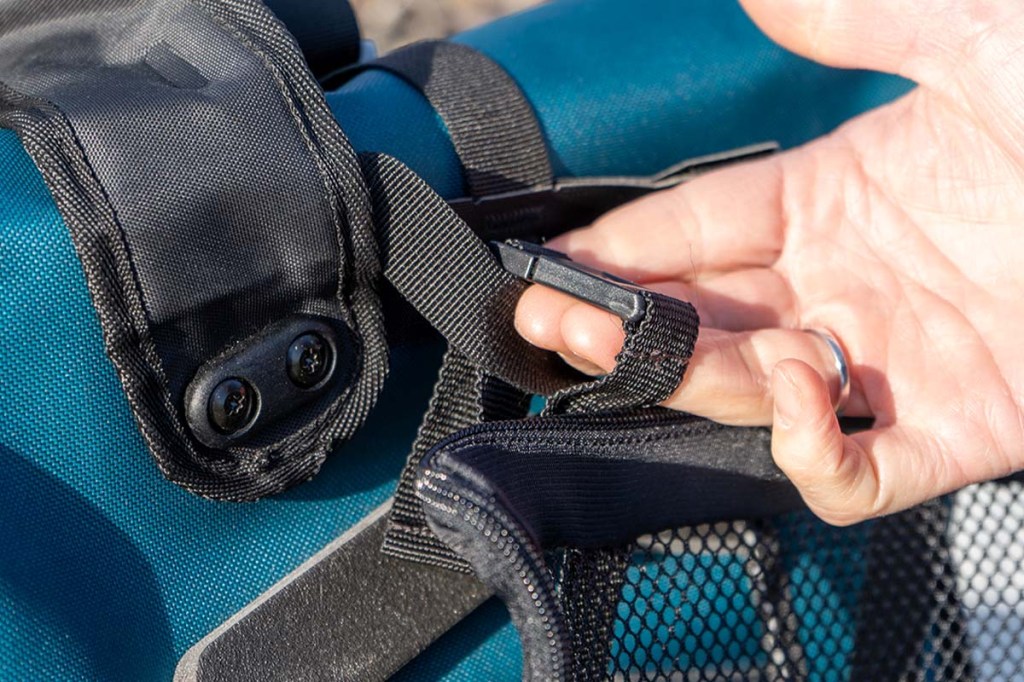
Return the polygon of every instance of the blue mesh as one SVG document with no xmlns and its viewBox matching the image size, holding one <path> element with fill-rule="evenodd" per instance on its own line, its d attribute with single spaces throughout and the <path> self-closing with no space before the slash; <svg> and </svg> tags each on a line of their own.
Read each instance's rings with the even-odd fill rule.
<svg viewBox="0 0 1024 682">
<path fill-rule="evenodd" d="M 689 671 L 689 679 L 748 679 L 781 671 L 795 659 L 801 670 L 800 678 L 813 682 L 835 679 L 838 671 L 849 670 L 856 633 L 855 616 L 865 577 L 866 549 L 872 527 L 870 523 L 842 529 L 829 526 L 807 512 L 786 515 L 771 522 L 733 522 L 678 529 L 642 537 L 634 544 L 613 622 L 609 672 L 613 679 L 648 680 L 672 678 L 681 671 Z"/>
<path fill-rule="evenodd" d="M 847 528 L 831 527 L 805 512 L 785 517 L 779 525 L 779 544 L 782 549 L 782 569 L 789 574 L 789 597 L 798 623 L 797 637 L 810 665 L 808 679 L 812 682 L 828 679 L 830 671 L 841 670 L 848 666 L 852 658 L 856 631 L 855 615 L 865 576 L 866 550 L 873 524 L 867 523 Z"/>
<path fill-rule="evenodd" d="M 4 473 L 0 514 L 0 679 L 169 679 L 177 658 L 192 644 L 388 497 L 427 400 L 437 360 L 436 350 L 399 350 L 394 361 L 392 384 L 370 422 L 352 442 L 334 455 L 315 480 L 279 497 L 244 506 L 203 501 L 180 490 L 160 477 L 137 432 L 114 371 L 104 354 L 101 333 L 71 241 L 39 175 L 12 132 L 0 131 L 0 345 L 0 467 Z M 771 137 L 792 145 L 828 130 L 840 120 L 905 90 L 905 83 L 862 73 L 828 71 L 783 53 L 760 37 L 735 6 L 716 0 L 651 0 L 642 6 L 617 0 L 562 0 L 461 36 L 506 66 L 523 87 L 538 112 L 561 175 L 650 172 L 684 157 Z M 448 197 L 461 192 L 462 176 L 442 124 L 414 91 L 390 75 L 371 72 L 328 99 L 358 148 L 387 151 L 405 160 Z M 492 603 L 469 618 L 400 674 L 400 679 L 515 680 L 520 677 L 519 645 L 500 605 Z M 757 630 L 732 635 L 741 654 Z"/>
<path fill-rule="evenodd" d="M 725 667 L 727 661 L 739 668 L 760 668 L 766 655 L 760 643 L 764 633 L 757 610 L 751 600 L 751 579 L 746 565 L 752 559 L 726 553 L 719 554 L 708 551 L 692 552 L 685 549 L 679 554 L 634 554 L 634 564 L 628 568 L 613 630 L 610 667 L 613 675 L 622 674 L 628 677 L 639 669 L 668 674 L 674 671 L 708 666 Z"/>
</svg>

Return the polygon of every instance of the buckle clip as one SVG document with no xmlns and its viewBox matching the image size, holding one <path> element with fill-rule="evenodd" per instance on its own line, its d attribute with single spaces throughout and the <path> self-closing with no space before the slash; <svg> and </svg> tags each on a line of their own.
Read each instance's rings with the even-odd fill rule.
<svg viewBox="0 0 1024 682">
<path fill-rule="evenodd" d="M 504 242 L 492 241 L 490 246 L 506 271 L 528 282 L 545 285 L 603 309 L 621 318 L 624 322 L 633 323 L 641 321 L 645 316 L 647 303 L 644 289 L 632 282 L 574 261 L 565 254 L 533 243 L 516 240 L 509 240 Z"/>
</svg>

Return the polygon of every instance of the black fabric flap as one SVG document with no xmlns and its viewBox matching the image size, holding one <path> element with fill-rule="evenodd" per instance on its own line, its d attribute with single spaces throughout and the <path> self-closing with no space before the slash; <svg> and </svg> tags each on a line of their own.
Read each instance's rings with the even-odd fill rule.
<svg viewBox="0 0 1024 682">
<path fill-rule="evenodd" d="M 495 422 L 462 432 L 438 445 L 424 460 L 420 469 L 428 479 L 441 473 L 475 481 L 502 501 L 544 548 L 604 546 L 630 541 L 643 533 L 728 519 L 765 517 L 803 507 L 798 492 L 772 461 L 768 429 L 728 427 L 661 407 L 633 414 L 536 418 L 518 422 Z"/>
<path fill-rule="evenodd" d="M 0 81 L 0 125 L 15 128 L 47 182 L 74 240 L 103 329 L 108 353 L 117 368 L 140 429 L 165 476 L 194 492 L 219 499 L 247 500 L 273 493 L 313 476 L 336 439 L 350 436 L 375 401 L 387 364 L 377 287 L 380 271 L 366 190 L 358 164 L 292 37 L 263 4 L 254 0 L 96 0 L 69 4 L 29 0 L 11 0 L 0 7 Z M 291 361 L 321 372 L 324 358 L 346 376 L 286 391 Z M 186 399 L 196 401 L 199 421 L 227 409 L 231 417 L 217 422 L 224 439 L 203 437 L 186 418 Z M 315 342 L 290 361 L 292 344 L 314 330 L 332 346 L 318 355 Z M 211 377 L 200 396 L 188 391 L 198 375 Z"/>
</svg>

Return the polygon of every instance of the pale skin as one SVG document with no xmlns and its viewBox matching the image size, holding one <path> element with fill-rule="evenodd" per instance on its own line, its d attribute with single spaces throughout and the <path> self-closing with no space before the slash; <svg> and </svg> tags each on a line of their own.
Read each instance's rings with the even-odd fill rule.
<svg viewBox="0 0 1024 682">
<path fill-rule="evenodd" d="M 816 515 L 841 526 L 897 511 L 971 483 L 996 478 L 1024 468 L 1024 18 L 1024 3 L 1016 0 L 742 0 L 749 14 L 768 35 L 790 50 L 831 66 L 872 69 L 903 75 L 920 86 L 902 99 L 851 121 L 827 137 L 770 159 L 726 169 L 622 208 L 590 226 L 550 243 L 580 260 L 695 303 L 704 324 L 685 380 L 665 405 L 729 424 L 772 426 L 772 454 Z M 609 314 L 548 289 L 532 286 L 519 303 L 516 326 L 531 343 L 561 353 L 571 364 L 595 374 L 612 370 L 623 339 L 621 323 Z M 829 329 L 844 345 L 851 368 L 853 394 L 844 414 L 875 418 L 871 430 L 844 436 L 832 408 L 836 389 L 829 351 L 807 328 Z"/>
</svg>

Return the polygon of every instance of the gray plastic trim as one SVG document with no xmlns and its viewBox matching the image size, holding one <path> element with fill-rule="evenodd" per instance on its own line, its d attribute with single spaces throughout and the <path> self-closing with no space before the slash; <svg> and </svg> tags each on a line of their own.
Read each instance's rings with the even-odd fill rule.
<svg viewBox="0 0 1024 682">
<path fill-rule="evenodd" d="M 391 503 L 390 499 L 189 649 L 177 664 L 174 682 L 228 682 L 349 680 L 372 681 L 389 677 L 489 597 L 491 592 L 471 575 L 396 559 L 379 552 Z"/>
</svg>

